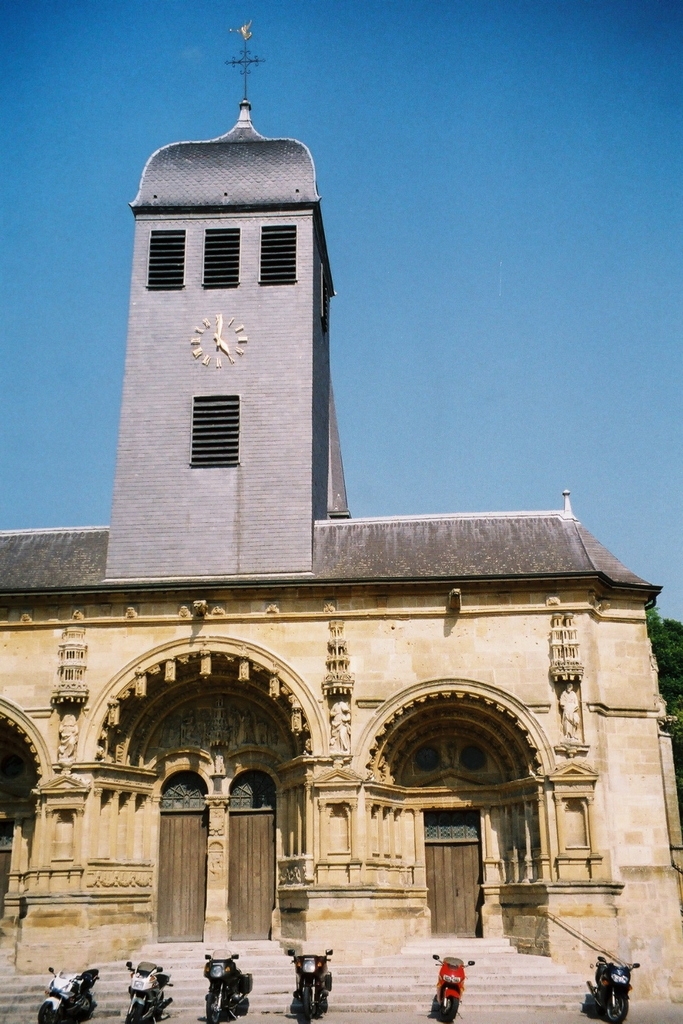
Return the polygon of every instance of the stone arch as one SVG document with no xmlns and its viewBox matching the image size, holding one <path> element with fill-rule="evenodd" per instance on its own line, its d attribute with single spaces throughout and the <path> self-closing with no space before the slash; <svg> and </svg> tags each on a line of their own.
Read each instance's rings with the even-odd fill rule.
<svg viewBox="0 0 683 1024">
<path fill-rule="evenodd" d="M 554 767 L 554 756 L 549 741 L 533 717 L 518 699 L 488 684 L 467 680 L 457 679 L 431 681 L 416 685 L 398 694 L 379 709 L 376 715 L 367 725 L 360 739 L 354 761 L 355 770 L 365 775 L 369 772 L 378 780 L 394 778 L 390 764 L 397 765 L 410 754 L 411 744 L 416 747 L 421 734 L 419 727 L 429 720 L 442 722 L 447 709 L 452 717 L 477 728 L 485 739 L 501 778 L 518 778 L 530 775 L 549 775 Z"/>
<path fill-rule="evenodd" d="M 8 698 L 0 697 L 0 728 L 7 728 L 18 737 L 27 749 L 27 753 L 34 762 L 36 774 L 43 782 L 48 781 L 52 775 L 52 760 L 46 743 L 32 721 L 21 708 Z"/>
<path fill-rule="evenodd" d="M 178 681 L 170 687 L 166 684 L 147 694 L 144 700 L 127 702 L 119 714 L 117 760 L 154 770 L 171 758 L 174 764 L 185 755 L 196 764 L 195 771 L 222 775 L 257 761 L 271 767 L 296 757 L 302 738 L 292 735 L 287 710 L 257 687 L 238 686 L 235 679 L 218 673 L 209 680 Z"/>
<path fill-rule="evenodd" d="M 323 751 L 327 742 L 325 722 L 321 711 L 302 679 L 274 653 L 246 641 L 227 637 L 202 636 L 160 645 L 126 665 L 114 678 L 95 703 L 88 728 L 81 738 L 79 756 L 82 760 L 120 758 L 121 750 L 112 752 L 112 733 L 120 730 L 122 709 L 124 705 L 170 689 L 167 682 L 169 671 L 173 677 L 170 682 L 181 679 L 207 682 L 221 667 L 223 676 L 227 666 L 232 665 L 242 683 L 248 681 L 288 714 L 293 731 L 299 738 L 302 752 L 308 739 L 312 751 Z M 122 742 L 114 740 L 113 748 Z"/>
</svg>

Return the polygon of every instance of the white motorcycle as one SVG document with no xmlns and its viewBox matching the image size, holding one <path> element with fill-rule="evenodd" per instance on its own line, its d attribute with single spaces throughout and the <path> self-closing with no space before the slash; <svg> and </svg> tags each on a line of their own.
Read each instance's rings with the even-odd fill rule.
<svg viewBox="0 0 683 1024">
<path fill-rule="evenodd" d="M 58 1024 L 65 1021 L 85 1021 L 91 1017 L 97 1004 L 94 999 L 91 991 L 99 975 L 98 969 L 93 968 L 80 973 L 61 971 L 57 975 L 51 966 L 48 971 L 53 975 L 49 988 L 45 992 L 46 998 L 40 1007 L 38 1013 L 38 1024 Z"/>
<path fill-rule="evenodd" d="M 162 967 L 151 962 L 140 962 L 135 970 L 131 961 L 127 961 L 126 966 L 131 973 L 132 978 L 129 988 L 131 1000 L 124 1024 L 140 1024 L 147 1021 L 160 1021 L 170 1016 L 164 1012 L 167 1006 L 173 1001 L 171 996 L 166 998 L 163 991 L 166 985 L 171 985 L 170 974 L 164 973 Z"/>
</svg>

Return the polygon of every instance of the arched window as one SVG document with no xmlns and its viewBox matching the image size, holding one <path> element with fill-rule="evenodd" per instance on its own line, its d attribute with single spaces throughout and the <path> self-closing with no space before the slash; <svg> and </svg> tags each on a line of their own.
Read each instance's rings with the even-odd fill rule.
<svg viewBox="0 0 683 1024">
<path fill-rule="evenodd" d="M 203 810 L 205 806 L 205 796 L 208 790 L 204 781 L 197 773 L 189 771 L 177 773 L 170 777 L 163 786 L 160 807 L 163 811 Z"/>
<path fill-rule="evenodd" d="M 276 792 L 274 783 L 271 777 L 263 771 L 252 770 L 243 773 L 236 777 L 231 786 L 230 807 L 234 809 L 263 809 L 268 808 L 275 809 Z"/>
</svg>

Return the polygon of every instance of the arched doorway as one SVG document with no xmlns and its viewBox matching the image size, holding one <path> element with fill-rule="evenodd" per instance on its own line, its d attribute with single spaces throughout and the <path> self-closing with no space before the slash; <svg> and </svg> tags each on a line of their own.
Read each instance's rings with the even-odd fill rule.
<svg viewBox="0 0 683 1024">
<path fill-rule="evenodd" d="M 201 941 L 203 937 L 206 896 L 206 873 L 208 821 L 205 800 L 207 789 L 203 779 L 196 772 L 184 771 L 173 775 L 164 783 L 160 805 L 160 833 L 158 871 L 158 941 Z"/>
<path fill-rule="evenodd" d="M 375 736 L 367 766 L 376 780 L 399 787 L 403 801 L 422 813 L 425 876 L 432 934 L 467 936 L 483 934 L 484 880 L 536 881 L 542 872 L 537 771 L 540 766 L 540 752 L 515 712 L 490 696 L 449 687 L 435 689 L 398 707 Z"/>
<path fill-rule="evenodd" d="M 9 887 L 13 848 L 17 841 L 25 843 L 27 855 L 32 836 L 35 809 L 30 794 L 39 781 L 39 769 L 34 748 L 24 733 L 10 719 L 0 722 L 0 921 L 7 911 L 5 900 Z"/>
<path fill-rule="evenodd" d="M 232 939 L 264 939 L 270 937 L 272 914 L 275 898 L 275 785 L 271 777 L 263 771 L 251 770 L 242 773 L 233 780 L 230 791 L 229 818 L 229 881 L 228 886 Z"/>
</svg>

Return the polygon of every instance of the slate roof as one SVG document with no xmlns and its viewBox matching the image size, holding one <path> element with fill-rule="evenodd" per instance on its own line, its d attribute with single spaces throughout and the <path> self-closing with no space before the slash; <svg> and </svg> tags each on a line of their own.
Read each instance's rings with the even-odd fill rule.
<svg viewBox="0 0 683 1024">
<path fill-rule="evenodd" d="M 13 532 L 0 532 L 0 591 L 66 590 L 99 585 L 104 577 L 109 532 L 107 527 L 92 528 L 28 530 Z"/>
<path fill-rule="evenodd" d="M 539 513 L 457 515 L 347 520 L 316 524 L 315 553 L 315 575 L 328 580 L 399 578 L 479 578 L 602 573 L 614 582 L 639 586 L 648 584 L 623 565 L 574 518 L 568 518 L 557 512 Z"/>
<path fill-rule="evenodd" d="M 213 140 L 175 143 L 160 148 L 149 159 L 143 171 L 138 194 L 131 204 L 133 210 L 175 207 L 241 207 L 319 202 L 312 156 L 306 145 L 291 139 L 268 139 L 254 130 L 249 114 L 250 105 L 243 100 L 239 120 L 230 132 Z"/>
<path fill-rule="evenodd" d="M 455 580 L 589 575 L 600 574 L 616 585 L 644 588 L 654 594 L 660 590 L 628 570 L 575 519 L 559 512 L 453 515 L 317 521 L 314 532 L 314 572 L 299 582 L 334 582 L 448 579 Z M 0 532 L 0 593 L 104 588 L 108 531 L 107 527 Z"/>
</svg>

